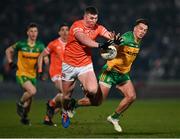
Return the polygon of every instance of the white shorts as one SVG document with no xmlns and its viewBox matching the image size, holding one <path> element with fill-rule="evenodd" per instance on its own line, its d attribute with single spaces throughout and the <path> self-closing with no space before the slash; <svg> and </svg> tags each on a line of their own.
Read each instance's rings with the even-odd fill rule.
<svg viewBox="0 0 180 139">
<path fill-rule="evenodd" d="M 50 79 L 54 82 L 58 80 L 61 80 L 62 79 L 60 74 L 57 74 L 55 75 Z"/>
<path fill-rule="evenodd" d="M 71 65 L 64 63 L 62 65 L 62 80 L 68 81 L 72 81 L 76 80 L 78 76 L 87 72 L 91 71 L 95 72 L 94 71 L 92 63 L 85 66 L 77 67 L 75 67 Z"/>
</svg>

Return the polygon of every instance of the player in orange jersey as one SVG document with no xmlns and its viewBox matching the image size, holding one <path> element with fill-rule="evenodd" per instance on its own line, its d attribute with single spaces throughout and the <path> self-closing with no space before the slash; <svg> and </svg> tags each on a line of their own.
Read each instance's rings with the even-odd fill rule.
<svg viewBox="0 0 180 139">
<path fill-rule="evenodd" d="M 107 97 L 109 93 L 112 86 L 116 87 L 118 91 L 122 93 L 124 97 L 123 98 L 119 103 L 117 107 L 113 113 L 107 117 L 107 121 L 109 121 L 112 125 L 113 123 L 114 129 L 118 132 L 122 132 L 122 129 L 119 123 L 119 120 L 122 115 L 136 99 L 136 92 L 133 84 L 131 80 L 130 75 L 131 67 L 136 58 L 140 51 L 142 40 L 145 36 L 147 33 L 149 27 L 148 22 L 146 19 L 139 18 L 141 19 L 136 20 L 135 24 L 133 28 L 133 31 L 130 31 L 126 32 L 120 36 L 117 35 L 115 41 L 113 42 L 119 46 L 115 47 L 117 48 L 117 55 L 114 59 L 110 60 L 107 60 L 107 62 L 103 67 L 99 75 L 99 85 L 100 87 L 98 92 L 96 95 L 96 106 L 101 104 L 103 100 L 105 100 Z M 87 97 L 81 99 L 77 101 L 76 107 L 80 106 L 84 106 L 95 105 L 90 102 L 88 98 Z"/>
<path fill-rule="evenodd" d="M 83 90 L 89 94 L 89 96 L 94 96 L 96 93 L 98 89 L 98 85 L 96 77 L 94 72 L 91 55 L 92 56 L 91 52 L 91 48 L 98 48 L 105 49 L 110 45 L 110 41 L 108 41 L 104 43 L 99 43 L 94 40 L 99 36 L 101 36 L 107 39 L 110 39 L 114 37 L 114 33 L 108 31 L 104 26 L 97 24 L 98 18 L 98 12 L 96 8 L 94 7 L 87 7 L 85 10 L 83 19 L 81 20 L 75 21 L 72 25 L 70 29 L 67 44 L 65 50 L 63 66 L 63 76 L 62 74 L 63 84 L 64 102 L 66 102 L 71 99 L 69 98 L 70 94 L 74 88 L 75 82 L 77 78 L 85 89 Z M 64 109 L 66 109 L 65 106 Z"/>
<path fill-rule="evenodd" d="M 50 65 L 49 72 L 51 79 L 58 90 L 58 92 L 56 96 L 52 99 L 47 102 L 47 113 L 44 120 L 44 124 L 50 125 L 54 125 L 52 121 L 52 117 L 53 117 L 56 106 L 61 105 L 62 89 L 62 82 L 61 78 L 62 72 L 62 62 L 64 58 L 64 52 L 65 46 L 67 42 L 67 37 L 69 32 L 69 28 L 67 24 L 65 23 L 59 27 L 59 31 L 58 33 L 60 37 L 50 42 L 47 47 L 41 54 L 39 57 L 38 62 L 38 72 L 42 72 L 43 57 L 50 55 Z"/>
</svg>

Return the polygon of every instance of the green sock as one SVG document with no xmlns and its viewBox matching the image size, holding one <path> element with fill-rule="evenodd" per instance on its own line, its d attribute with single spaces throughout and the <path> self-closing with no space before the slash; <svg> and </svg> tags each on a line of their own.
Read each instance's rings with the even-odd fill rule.
<svg viewBox="0 0 180 139">
<path fill-rule="evenodd" d="M 119 119 L 120 115 L 120 113 L 115 112 L 110 116 L 114 119 Z"/>
</svg>

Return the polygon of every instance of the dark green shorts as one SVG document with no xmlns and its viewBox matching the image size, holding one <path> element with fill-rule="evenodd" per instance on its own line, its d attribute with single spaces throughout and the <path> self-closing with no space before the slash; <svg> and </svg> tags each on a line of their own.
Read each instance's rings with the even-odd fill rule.
<svg viewBox="0 0 180 139">
<path fill-rule="evenodd" d="M 32 78 L 25 76 L 16 76 L 16 81 L 22 86 L 26 81 L 30 81 L 34 86 L 36 86 L 37 82 L 36 78 Z"/>
<path fill-rule="evenodd" d="M 99 75 L 99 81 L 105 83 L 108 87 L 112 87 L 110 86 L 115 85 L 123 83 L 127 81 L 128 80 L 130 80 L 130 77 L 128 73 L 124 74 L 122 74 L 117 71 L 112 69 L 113 70 L 108 71 L 107 68 L 109 66 L 105 65 L 104 65 Z"/>
</svg>

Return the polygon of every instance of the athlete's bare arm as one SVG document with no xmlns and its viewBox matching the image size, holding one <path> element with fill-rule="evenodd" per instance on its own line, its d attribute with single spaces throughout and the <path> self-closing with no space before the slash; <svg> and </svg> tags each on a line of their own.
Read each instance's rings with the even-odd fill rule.
<svg viewBox="0 0 180 139">
<path fill-rule="evenodd" d="M 45 72 L 48 73 L 49 67 L 49 58 L 46 54 L 46 57 L 45 55 L 43 59 L 45 66 L 46 64 L 45 68 Z"/>
<path fill-rule="evenodd" d="M 12 63 L 13 61 L 14 48 L 11 46 L 7 48 L 5 54 L 6 52 L 6 55 L 8 63 Z"/>
<path fill-rule="evenodd" d="M 44 59 L 44 63 L 47 65 L 49 65 L 49 63 L 48 52 L 47 54 L 45 50 L 39 55 L 38 60 L 38 72 L 42 72 L 42 69 L 43 61 Z"/>
<path fill-rule="evenodd" d="M 115 36 L 115 32 L 110 32 L 108 31 L 102 35 L 104 38 L 111 40 L 113 40 Z"/>
<path fill-rule="evenodd" d="M 82 32 L 76 32 L 75 34 L 75 38 L 81 43 L 86 46 L 91 47 L 97 47 L 95 48 L 99 47 L 99 43 L 96 42 L 90 38 L 85 34 Z"/>
</svg>

